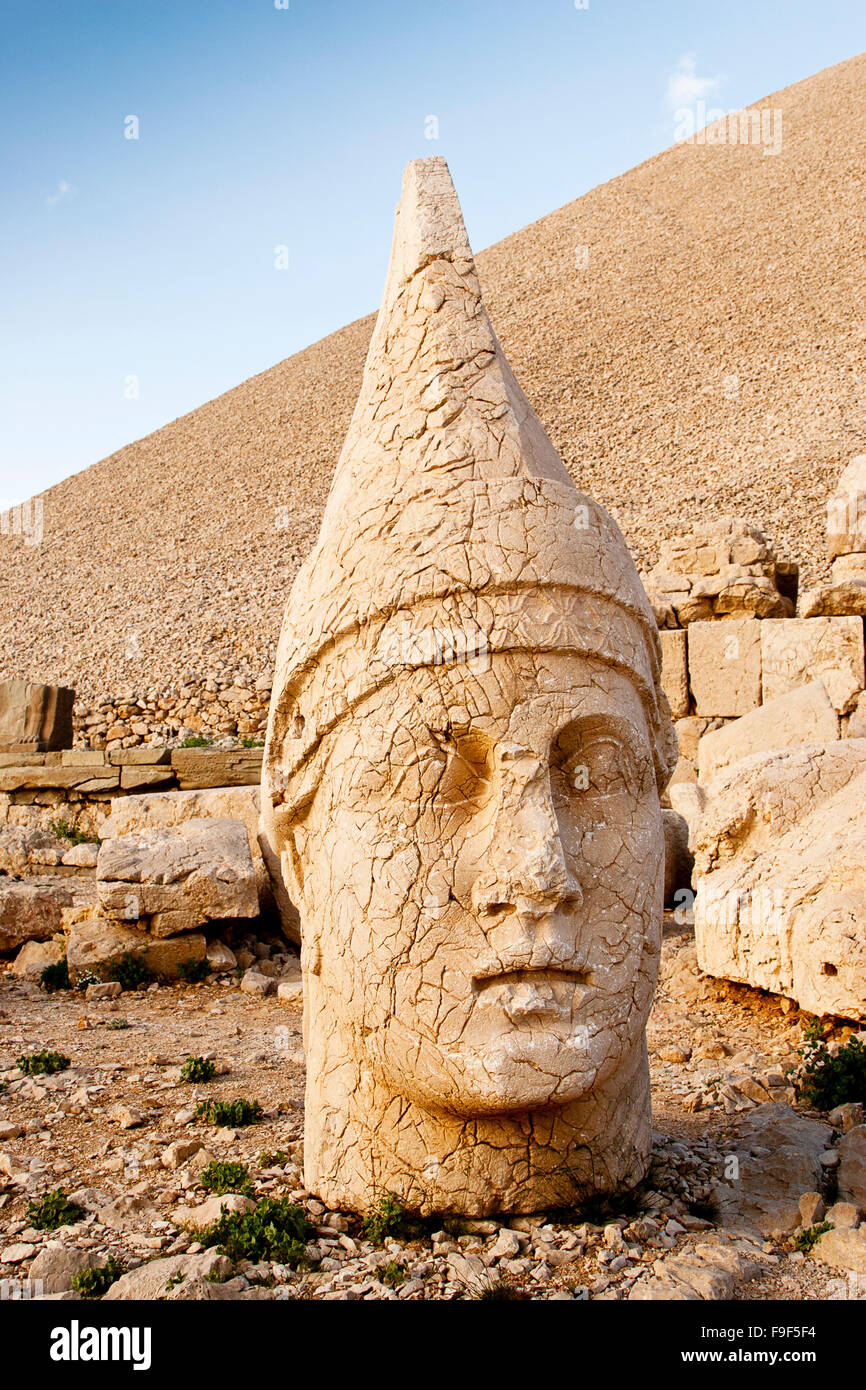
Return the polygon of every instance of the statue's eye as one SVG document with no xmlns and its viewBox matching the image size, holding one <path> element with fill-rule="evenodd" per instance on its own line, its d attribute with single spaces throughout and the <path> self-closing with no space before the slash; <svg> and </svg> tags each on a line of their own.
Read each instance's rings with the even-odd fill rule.
<svg viewBox="0 0 866 1390">
<path fill-rule="evenodd" d="M 560 762 L 560 775 L 569 794 L 603 797 L 626 795 L 635 798 L 643 793 L 645 771 L 627 745 L 611 734 L 590 733 L 581 737 L 578 744 Z"/>
</svg>

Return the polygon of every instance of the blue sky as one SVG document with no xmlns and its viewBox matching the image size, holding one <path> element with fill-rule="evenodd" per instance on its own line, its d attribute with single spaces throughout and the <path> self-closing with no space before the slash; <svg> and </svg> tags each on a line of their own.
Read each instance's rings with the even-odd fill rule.
<svg viewBox="0 0 866 1390">
<path fill-rule="evenodd" d="M 744 105 L 866 48 L 864 0 L 727 0 L 715 6 L 668 0 L 540 0 L 287 0 L 209 0 L 0 0 L 0 305 L 5 327 L 0 344 L 0 507 L 25 498 L 210 399 L 378 305 L 403 167 L 409 159 L 440 153 L 449 159 L 475 250 L 498 240 L 674 142 L 674 107 L 703 99 L 726 110 Z"/>
</svg>

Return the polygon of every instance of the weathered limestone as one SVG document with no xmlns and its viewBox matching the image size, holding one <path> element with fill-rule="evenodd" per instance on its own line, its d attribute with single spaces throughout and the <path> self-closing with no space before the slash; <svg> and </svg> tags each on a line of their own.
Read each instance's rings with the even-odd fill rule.
<svg viewBox="0 0 866 1390">
<path fill-rule="evenodd" d="M 267 854 L 301 911 L 307 1069 L 304 1181 L 329 1205 L 364 1210 L 390 1190 L 410 1209 L 473 1214 L 532 1211 L 631 1186 L 646 1172 L 651 1134 L 645 1026 L 657 971 L 664 848 L 659 798 L 675 759 L 655 622 L 622 536 L 603 508 L 576 490 L 507 364 L 483 308 L 475 268 L 446 164 L 439 158 L 412 163 L 406 172 L 387 284 L 353 421 L 335 475 L 319 538 L 292 588 L 280 640 L 263 775 L 262 832 Z"/>
<path fill-rule="evenodd" d="M 866 617 L 866 568 L 862 574 L 833 580 L 831 584 L 820 586 L 803 594 L 798 607 L 800 617 L 804 619 L 835 616 Z M 866 566 L 866 556 L 862 556 L 864 564 Z M 838 563 L 834 561 L 834 570 Z"/>
<path fill-rule="evenodd" d="M 73 740 L 72 712 L 75 698 L 75 690 L 20 680 L 8 680 L 0 683 L 0 750 L 16 750 L 37 752 L 70 748 Z"/>
<path fill-rule="evenodd" d="M 866 1212 L 866 1125 L 862 1124 L 851 1129 L 844 1134 L 839 1144 L 840 1161 L 838 1175 L 838 1190 L 840 1199 L 852 1203 L 858 1208 Z"/>
<path fill-rule="evenodd" d="M 830 559 L 852 555 L 862 555 L 866 561 L 866 455 L 858 455 L 852 459 L 840 475 L 835 491 L 828 500 L 827 519 L 827 554 Z"/>
<path fill-rule="evenodd" d="M 73 986 L 85 972 L 104 979 L 114 964 L 127 954 L 141 957 L 153 974 L 169 979 L 178 978 L 182 964 L 205 960 L 206 942 L 203 933 L 189 932 L 180 937 L 157 940 L 145 932 L 121 924 L 109 918 L 96 915 L 85 917 L 81 914 L 71 914 L 78 919 L 68 924 L 67 966 Z"/>
<path fill-rule="evenodd" d="M 248 785 L 258 785 L 261 779 L 263 749 L 251 749 L 208 750 L 198 749 L 173 749 L 171 755 L 171 765 L 181 790 Z"/>
<path fill-rule="evenodd" d="M 692 836 L 696 865 L 695 930 L 699 965 L 703 971 L 785 995 L 810 1012 L 866 1020 L 866 941 L 862 928 L 866 907 L 863 865 L 866 854 L 866 740 L 850 739 L 828 744 L 753 756 L 728 768 L 707 789 L 705 807 Z"/>
<path fill-rule="evenodd" d="M 661 682 L 671 710 L 671 715 L 675 720 L 689 715 L 690 705 L 689 675 L 687 657 L 687 634 L 685 630 L 664 630 L 659 633 L 662 653 L 662 663 Z"/>
<path fill-rule="evenodd" d="M 822 1234 L 813 1248 L 812 1254 L 815 1259 L 834 1268 L 866 1276 L 866 1224 L 857 1228 L 834 1229 Z"/>
<path fill-rule="evenodd" d="M 76 906 L 87 906 L 95 902 L 96 892 L 93 882 L 74 876 L 47 875 L 20 881 L 0 879 L 0 951 L 10 951 L 31 940 L 40 941 L 48 940 L 61 930 L 64 910 Z"/>
<path fill-rule="evenodd" d="M 767 702 L 811 681 L 822 680 L 837 713 L 844 714 L 851 710 L 864 686 L 864 633 L 862 619 L 855 617 L 828 617 L 830 618 L 793 619 L 761 623 L 761 648 L 763 699 Z"/>
<path fill-rule="evenodd" d="M 761 624 L 756 618 L 729 619 L 724 622 L 700 621 L 691 623 L 688 630 L 688 677 L 695 703 L 696 715 L 706 717 L 737 717 L 747 714 L 761 704 Z"/>
<path fill-rule="evenodd" d="M 231 786 L 185 791 L 176 790 L 117 798 L 112 803 L 111 814 L 98 829 L 101 841 L 160 827 L 171 827 L 196 819 L 226 818 L 242 821 L 247 828 L 250 852 L 254 859 L 261 856 L 258 834 L 260 795 L 258 786 Z"/>
<path fill-rule="evenodd" d="M 769 1102 L 760 1105 L 741 1120 L 737 1146 L 739 1169 L 737 1180 L 731 1184 L 738 1216 L 752 1223 L 765 1236 L 791 1233 L 800 1225 L 799 1197 L 802 1193 L 813 1190 L 822 1180 L 821 1156 L 830 1143 L 832 1132 L 830 1126 L 797 1114 L 789 1105 Z"/>
<path fill-rule="evenodd" d="M 11 969 L 14 977 L 30 980 L 39 980 L 44 969 L 62 960 L 65 954 L 65 944 L 63 938 L 57 937 L 47 941 L 30 940 L 23 945 L 14 960 Z"/>
<path fill-rule="evenodd" d="M 129 921 L 147 919 L 150 932 L 159 938 L 200 927 L 210 921 L 257 916 L 258 902 L 247 828 L 241 821 L 226 819 L 193 819 L 171 827 L 149 829 L 102 841 L 97 864 L 97 886 L 100 906 L 105 915 Z"/>
<path fill-rule="evenodd" d="M 174 826 L 193 819 L 210 818 L 227 818 L 241 820 L 247 828 L 256 884 L 260 916 L 275 913 L 273 886 L 263 858 L 258 836 L 260 797 L 258 786 L 244 785 L 185 791 L 166 791 L 114 799 L 111 814 L 99 828 L 100 839 L 106 839 L 160 826 Z M 296 941 L 300 940 L 297 911 L 287 902 L 283 917 L 284 930 Z"/>
<path fill-rule="evenodd" d="M 818 680 L 771 700 L 752 712 L 704 735 L 698 746 L 699 781 L 706 784 L 728 766 L 754 754 L 806 744 L 825 744 L 839 739 L 839 720 L 822 681 Z"/>
<path fill-rule="evenodd" d="M 736 519 L 731 518 L 696 525 L 661 543 L 658 563 L 643 579 L 660 627 L 688 626 L 693 622 L 742 614 L 761 619 L 793 615 L 797 578 L 797 566 L 777 562 L 761 531 Z"/>
</svg>

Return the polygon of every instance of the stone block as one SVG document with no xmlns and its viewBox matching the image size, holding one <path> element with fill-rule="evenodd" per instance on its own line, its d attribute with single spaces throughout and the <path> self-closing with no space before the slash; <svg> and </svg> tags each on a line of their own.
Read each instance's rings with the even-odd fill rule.
<svg viewBox="0 0 866 1390">
<path fill-rule="evenodd" d="M 770 701 L 748 714 L 704 735 L 698 746 L 699 781 L 706 783 L 730 765 L 755 754 L 783 748 L 809 744 L 825 744 L 838 740 L 840 735 L 839 719 L 822 682 L 815 681 Z"/>
<path fill-rule="evenodd" d="M 698 964 L 706 973 L 743 983 L 792 999 L 809 1013 L 866 1020 L 866 945 L 862 925 L 866 912 L 863 860 L 866 841 L 866 740 L 841 740 L 754 756 L 725 768 L 707 788 L 704 808 L 692 837 L 696 867 L 695 933 Z"/>
<path fill-rule="evenodd" d="M 150 932 L 161 937 L 200 927 L 209 921 L 258 916 L 258 899 L 247 828 L 241 821 L 229 819 L 193 819 L 171 827 L 149 829 L 102 841 L 97 864 L 97 889 L 102 912 L 128 921 L 150 918 Z"/>
<path fill-rule="evenodd" d="M 52 938 L 51 940 L 43 941 L 30 940 L 21 947 L 12 965 L 12 973 L 15 977 L 28 980 L 39 980 L 43 970 L 48 966 L 59 963 L 65 956 L 65 943 L 62 939 Z"/>
<path fill-rule="evenodd" d="M 102 750 L 82 749 L 73 748 L 61 751 L 60 765 L 66 767 L 104 767 L 107 761 L 106 755 Z"/>
<path fill-rule="evenodd" d="M 686 629 L 661 631 L 659 634 L 662 652 L 662 662 L 661 683 L 668 700 L 673 718 L 678 719 L 688 715 L 690 704 L 687 656 L 687 636 Z"/>
<path fill-rule="evenodd" d="M 755 709 L 761 704 L 761 621 L 753 618 L 691 623 L 688 630 L 688 657 L 689 679 L 697 715 L 703 717 L 738 717 Z"/>
<path fill-rule="evenodd" d="M 120 771 L 109 767 L 44 765 L 32 766 L 19 764 L 13 767 L 0 767 L 0 792 L 14 792 L 22 790 L 60 789 L 96 792 L 118 789 L 120 784 Z"/>
<path fill-rule="evenodd" d="M 0 951 L 10 951 L 31 940 L 47 941 L 62 929 L 64 909 L 91 904 L 95 901 L 95 889 L 93 883 L 75 876 L 46 875 L 42 877 L 19 881 L 0 879 Z"/>
<path fill-rule="evenodd" d="M 146 746 L 133 748 L 113 750 L 108 755 L 111 764 L 123 767 L 151 767 L 170 765 L 172 750 L 168 748 L 156 746 Z"/>
<path fill-rule="evenodd" d="M 181 790 L 189 790 L 259 784 L 261 777 L 263 749 L 174 749 L 171 753 L 171 762 Z"/>
<path fill-rule="evenodd" d="M 173 826 L 194 819 L 228 818 L 242 821 L 247 828 L 251 854 L 254 859 L 260 859 L 262 853 L 258 838 L 260 797 L 259 786 L 223 787 L 187 791 L 173 790 L 118 798 L 113 802 L 111 815 L 103 823 L 99 831 L 100 838 L 104 840 L 146 829 Z"/>
<path fill-rule="evenodd" d="M 13 749 L 22 745 L 34 752 L 70 748 L 73 740 L 73 721 L 72 717 L 75 694 L 73 689 L 14 679 L 0 683 L 0 749 Z"/>
<path fill-rule="evenodd" d="M 842 472 L 833 493 L 828 500 L 827 511 L 827 555 L 832 560 L 839 556 L 866 551 L 866 455 L 858 455 L 853 458 Z"/>
<path fill-rule="evenodd" d="M 864 684 L 864 639 L 863 620 L 858 617 L 818 617 L 809 619 L 795 618 L 761 623 L 761 653 L 763 698 L 766 702 L 815 680 L 822 680 L 837 713 L 844 714 L 852 709 Z"/>
<path fill-rule="evenodd" d="M 75 985 L 83 973 L 87 972 L 101 979 L 107 977 L 113 965 L 126 954 L 141 956 L 148 968 L 157 976 L 169 979 L 179 977 L 181 964 L 202 961 L 206 955 L 206 939 L 202 933 L 191 932 L 177 938 L 155 939 L 147 933 L 98 915 L 93 915 L 69 925 L 67 945 L 67 963 L 71 981 Z"/>
<path fill-rule="evenodd" d="M 174 771 L 171 766 L 123 765 L 120 769 L 120 785 L 123 790 L 139 790 L 149 787 L 163 786 L 174 781 Z"/>
<path fill-rule="evenodd" d="M 838 1147 L 840 1159 L 838 1173 L 838 1191 L 840 1200 L 853 1204 L 866 1213 L 866 1125 L 862 1124 L 844 1133 Z"/>
</svg>

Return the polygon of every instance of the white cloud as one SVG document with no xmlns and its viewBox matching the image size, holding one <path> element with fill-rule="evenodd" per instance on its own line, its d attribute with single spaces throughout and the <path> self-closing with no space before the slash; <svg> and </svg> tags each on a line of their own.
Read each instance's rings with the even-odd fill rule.
<svg viewBox="0 0 866 1390">
<path fill-rule="evenodd" d="M 48 206 L 53 206 L 76 195 L 78 190 L 71 185 L 67 180 L 59 180 L 56 191 L 46 197 L 46 202 Z"/>
<path fill-rule="evenodd" d="M 705 98 L 720 87 L 724 80 L 722 75 L 711 77 L 699 77 L 696 71 L 696 53 L 690 52 L 682 55 L 678 61 L 675 71 L 668 78 L 666 95 L 669 105 L 675 109 L 693 106 L 699 99 Z"/>
</svg>

